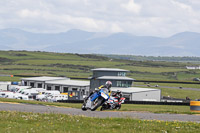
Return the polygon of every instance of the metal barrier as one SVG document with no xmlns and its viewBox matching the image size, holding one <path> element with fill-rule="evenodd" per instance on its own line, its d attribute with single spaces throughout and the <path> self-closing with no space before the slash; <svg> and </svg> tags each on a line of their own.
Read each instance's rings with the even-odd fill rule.
<svg viewBox="0 0 200 133">
<path fill-rule="evenodd" d="M 200 112 L 200 101 L 190 101 L 190 111 L 193 112 Z"/>
<path fill-rule="evenodd" d="M 163 102 L 149 101 L 125 101 L 125 104 L 139 104 L 154 105 L 175 105 L 184 106 L 188 106 L 191 104 L 188 102 Z"/>
<path fill-rule="evenodd" d="M 162 102 L 148 101 L 125 101 L 125 104 L 137 104 L 152 105 L 169 105 L 184 106 L 190 106 L 190 102 Z M 60 100 L 57 102 L 68 103 L 83 103 L 83 100 Z"/>
</svg>

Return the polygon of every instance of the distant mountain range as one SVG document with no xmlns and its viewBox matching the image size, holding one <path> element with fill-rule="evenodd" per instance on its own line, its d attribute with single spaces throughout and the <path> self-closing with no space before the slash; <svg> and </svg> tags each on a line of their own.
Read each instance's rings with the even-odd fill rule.
<svg viewBox="0 0 200 133">
<path fill-rule="evenodd" d="M 137 55 L 164 56 L 200 56 L 200 33 L 190 32 L 183 32 L 179 33 L 167 38 L 163 38 L 150 36 L 136 36 L 131 34 L 125 33 L 118 33 L 110 34 L 102 33 L 90 32 L 79 30 L 74 29 L 66 32 L 52 34 L 48 33 L 33 33 L 17 29 L 4 29 L 0 31 L 0 50 L 19 50 L 42 51 L 58 52 L 79 53 L 85 53 L 92 54 L 90 53 L 99 54 L 117 54 L 130 55 L 128 54 Z"/>
</svg>

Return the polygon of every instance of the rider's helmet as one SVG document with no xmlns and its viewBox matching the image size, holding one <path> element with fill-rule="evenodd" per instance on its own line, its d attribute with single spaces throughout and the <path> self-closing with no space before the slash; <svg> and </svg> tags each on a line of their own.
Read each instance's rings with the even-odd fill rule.
<svg viewBox="0 0 200 133">
<path fill-rule="evenodd" d="M 116 93 L 118 94 L 121 94 L 121 91 L 119 90 L 118 89 Z"/>
<path fill-rule="evenodd" d="M 107 81 L 105 84 L 105 85 L 109 90 L 111 88 L 112 84 L 112 82 L 111 81 Z"/>
</svg>

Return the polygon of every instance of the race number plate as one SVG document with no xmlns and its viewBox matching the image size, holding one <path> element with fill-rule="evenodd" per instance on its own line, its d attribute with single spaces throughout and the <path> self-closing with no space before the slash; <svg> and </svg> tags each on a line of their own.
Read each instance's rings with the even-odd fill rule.
<svg viewBox="0 0 200 133">
<path fill-rule="evenodd" d="M 108 99 L 108 96 L 106 94 L 102 93 L 101 92 L 101 96 L 105 99 Z"/>
</svg>

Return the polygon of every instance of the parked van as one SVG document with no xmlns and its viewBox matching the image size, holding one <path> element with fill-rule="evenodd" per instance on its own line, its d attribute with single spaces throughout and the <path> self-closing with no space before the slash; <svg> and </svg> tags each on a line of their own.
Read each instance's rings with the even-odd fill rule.
<svg viewBox="0 0 200 133">
<path fill-rule="evenodd" d="M 19 93 L 23 90 L 27 89 L 31 89 L 31 86 L 15 86 L 15 90 L 14 88 L 13 91 Z"/>
</svg>

